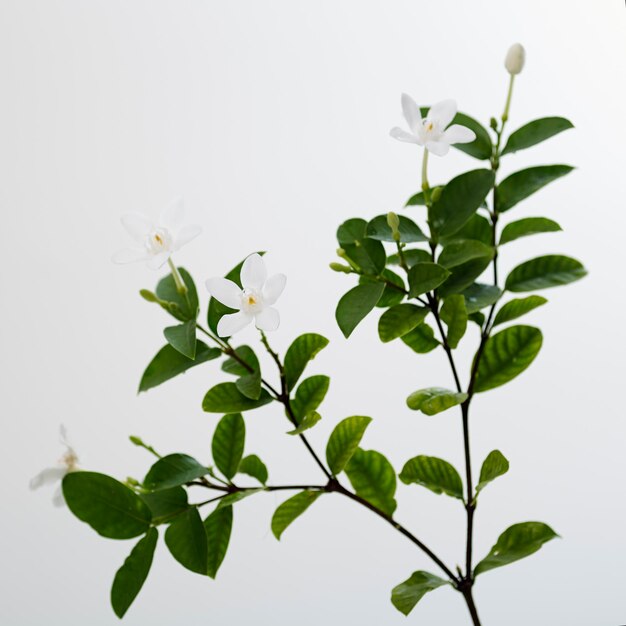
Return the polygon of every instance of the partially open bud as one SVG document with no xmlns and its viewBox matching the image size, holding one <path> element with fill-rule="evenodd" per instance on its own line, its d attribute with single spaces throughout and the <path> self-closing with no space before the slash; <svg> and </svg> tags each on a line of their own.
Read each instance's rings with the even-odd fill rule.
<svg viewBox="0 0 626 626">
<path fill-rule="evenodd" d="M 517 75 L 522 71 L 525 61 L 525 49 L 521 44 L 515 43 L 508 50 L 505 60 L 505 69 L 512 75 Z"/>
<path fill-rule="evenodd" d="M 333 262 L 332 261 L 329 265 L 332 270 L 336 272 L 346 273 L 347 274 L 352 273 L 352 268 L 348 266 L 339 263 Z"/>
<path fill-rule="evenodd" d="M 387 215 L 387 222 L 392 232 L 392 236 L 395 241 L 399 242 L 401 237 L 399 229 L 400 223 L 399 218 L 397 214 L 393 212 L 389 212 Z"/>
</svg>

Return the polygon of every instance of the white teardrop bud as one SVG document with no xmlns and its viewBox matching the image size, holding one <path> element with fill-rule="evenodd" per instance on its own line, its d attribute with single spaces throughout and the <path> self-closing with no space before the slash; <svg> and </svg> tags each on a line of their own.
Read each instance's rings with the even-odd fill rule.
<svg viewBox="0 0 626 626">
<path fill-rule="evenodd" d="M 522 71 L 525 61 L 525 48 L 519 43 L 515 43 L 508 50 L 505 60 L 505 69 L 512 75 L 517 75 Z"/>
</svg>

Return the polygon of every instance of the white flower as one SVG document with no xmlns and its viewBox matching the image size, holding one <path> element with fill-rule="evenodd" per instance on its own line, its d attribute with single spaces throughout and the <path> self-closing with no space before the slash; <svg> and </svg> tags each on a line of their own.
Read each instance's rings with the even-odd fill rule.
<svg viewBox="0 0 626 626">
<path fill-rule="evenodd" d="M 455 100 L 444 100 L 431 107 L 425 119 L 421 117 L 420 109 L 412 98 L 406 94 L 402 94 L 401 100 L 403 113 L 410 131 L 410 133 L 398 127 L 394 127 L 390 132 L 391 136 L 398 140 L 423 146 L 430 152 L 438 156 L 444 156 L 449 150 L 450 145 L 461 143 L 468 143 L 473 141 L 476 137 L 475 133 L 466 127 L 458 124 L 449 125 L 457 113 L 457 105 Z"/>
<path fill-rule="evenodd" d="M 264 261 L 259 254 L 254 253 L 246 258 L 241 268 L 240 277 L 243 290 L 233 281 L 223 278 L 211 278 L 206 281 L 206 286 L 211 296 L 229 308 L 235 309 L 239 312 L 225 315 L 218 321 L 217 334 L 221 337 L 230 337 L 253 321 L 259 330 L 268 331 L 277 330 L 280 321 L 278 311 L 271 306 L 275 303 L 283 291 L 286 283 L 286 276 L 282 274 L 276 274 L 268 278 Z"/>
<path fill-rule="evenodd" d="M 515 43 L 508 50 L 505 60 L 505 69 L 512 75 L 517 75 L 522 71 L 525 61 L 525 49 L 521 44 Z"/>
<path fill-rule="evenodd" d="M 177 200 L 164 210 L 156 223 L 148 217 L 138 212 L 133 212 L 123 215 L 121 219 L 122 224 L 138 245 L 118 251 L 112 258 L 113 262 L 122 264 L 140 261 L 147 261 L 147 265 L 152 269 L 157 269 L 164 265 L 172 254 L 201 233 L 201 227 L 197 225 L 181 226 L 184 219 L 184 208 L 182 200 Z"/>
<path fill-rule="evenodd" d="M 68 442 L 66 429 L 62 424 L 60 427 L 60 435 L 61 443 L 66 447 L 66 451 L 58 462 L 56 466 L 46 468 L 30 480 L 30 489 L 35 490 L 45 485 L 60 483 L 66 474 L 78 470 L 78 458 L 74 450 Z M 60 484 L 55 491 L 53 498 L 53 504 L 58 507 L 65 503 Z"/>
</svg>

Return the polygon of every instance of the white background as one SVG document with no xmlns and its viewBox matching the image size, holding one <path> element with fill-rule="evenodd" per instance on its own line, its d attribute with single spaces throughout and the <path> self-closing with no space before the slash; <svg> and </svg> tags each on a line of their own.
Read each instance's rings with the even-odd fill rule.
<svg viewBox="0 0 626 626">
<path fill-rule="evenodd" d="M 140 265 L 121 268 L 110 263 L 111 252 L 128 242 L 118 217 L 130 209 L 155 214 L 174 197 L 184 194 L 190 221 L 201 223 L 205 233 L 177 257 L 198 280 L 223 273 L 254 249 L 268 249 L 270 270 L 287 272 L 290 281 L 279 306 L 284 323 L 271 339 L 280 351 L 301 331 L 319 331 L 332 341 L 309 370 L 334 376 L 321 421 L 309 437 L 320 452 L 336 421 L 354 413 L 374 416 L 363 446 L 384 451 L 398 469 L 414 454 L 438 454 L 462 467 L 460 420 L 454 409 L 431 419 L 405 409 L 404 398 L 417 387 L 452 384 L 442 352 L 419 358 L 399 342 L 383 346 L 377 341 L 373 315 L 346 342 L 333 322 L 336 300 L 354 281 L 327 269 L 335 251 L 334 230 L 343 219 L 398 210 L 418 187 L 419 149 L 389 139 L 388 128 L 401 123 L 399 101 L 402 90 L 424 103 L 450 97 L 483 122 L 501 113 L 507 81 L 502 61 L 509 43 L 523 41 L 529 56 L 514 95 L 510 129 L 543 115 L 565 115 L 577 128 L 504 161 L 503 174 L 534 164 L 566 162 L 578 169 L 513 210 L 511 217 L 547 215 L 566 230 L 509 244 L 502 252 L 503 270 L 530 256 L 554 252 L 581 257 L 591 274 L 575 286 L 545 292 L 551 303 L 526 318 L 544 329 L 545 344 L 535 364 L 513 383 L 475 399 L 472 426 L 474 468 L 496 446 L 511 460 L 511 472 L 488 488 L 477 511 L 476 554 L 481 558 L 508 524 L 531 519 L 549 522 L 562 536 L 528 559 L 480 577 L 475 591 L 484 626 L 611 626 L 625 623 L 626 517 L 623 394 L 623 181 L 625 45 L 623 1 L 613 0 L 460 2 L 266 1 L 215 2 L 1 0 L 0 5 L 0 116 L 2 476 L 0 623 L 9 626 L 102 626 L 118 623 L 107 603 L 110 581 L 133 543 L 103 540 L 64 510 L 53 510 L 48 493 L 27 491 L 29 477 L 59 458 L 58 424 L 66 423 L 84 468 L 142 478 L 151 458 L 127 442 L 127 434 L 139 434 L 162 452 L 185 451 L 206 460 L 217 416 L 201 412 L 204 391 L 223 378 L 215 362 L 139 397 L 135 392 L 143 368 L 163 343 L 164 312 L 138 298 L 139 287 L 153 288 L 159 276 Z M 389 603 L 389 590 L 418 568 L 436 570 L 415 547 L 370 513 L 336 496 L 324 497 L 277 542 L 268 530 L 271 513 L 284 496 L 270 493 L 238 505 L 231 548 L 216 582 L 186 572 L 159 546 L 150 579 L 124 622 L 129 625 L 360 624 L 469 624 L 462 598 L 447 588 L 433 592 L 406 621 Z M 452 564 L 462 560 L 464 518 L 458 502 L 416 487 L 400 486 L 398 517 Z M 268 407 L 247 415 L 248 449 L 266 459 L 273 483 L 322 480 L 278 409 Z M 480 163 L 456 151 L 444 159 L 432 158 L 431 181 L 439 182 Z M 472 345 L 459 352 L 466 371 Z M 240 339 L 257 341 L 251 328 Z"/>
</svg>

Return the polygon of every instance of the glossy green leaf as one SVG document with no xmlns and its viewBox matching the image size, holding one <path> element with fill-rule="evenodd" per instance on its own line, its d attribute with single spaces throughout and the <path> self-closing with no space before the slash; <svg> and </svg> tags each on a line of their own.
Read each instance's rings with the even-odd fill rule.
<svg viewBox="0 0 626 626">
<path fill-rule="evenodd" d="M 184 488 L 179 486 L 158 491 L 139 494 L 141 498 L 148 506 L 152 514 L 152 520 L 153 524 L 162 524 L 171 522 L 180 514 L 184 512 L 189 508 L 187 494 Z"/>
<path fill-rule="evenodd" d="M 458 344 L 466 332 L 468 317 L 464 295 L 452 295 L 445 299 L 444 303 L 440 311 L 440 316 L 447 327 L 447 341 L 449 346 L 454 349 Z"/>
<path fill-rule="evenodd" d="M 536 552 L 547 542 L 559 536 L 547 525 L 540 522 L 526 522 L 516 524 L 510 527 L 501 534 L 496 543 L 491 549 L 489 553 L 474 569 L 475 576 L 495 568 L 504 566 L 531 555 Z"/>
<path fill-rule="evenodd" d="M 466 308 L 469 314 L 477 312 L 486 307 L 493 305 L 500 298 L 502 291 L 497 286 L 479 283 L 474 283 L 467 288 L 463 293 L 465 300 Z"/>
<path fill-rule="evenodd" d="M 489 246 L 493 246 L 493 233 L 492 226 L 489 220 L 478 214 L 474 214 L 459 230 L 448 236 L 442 237 L 440 243 L 445 246 L 454 241 L 461 240 L 469 240 L 478 241 Z"/>
<path fill-rule="evenodd" d="M 387 281 L 386 283 L 383 292 L 376 305 L 377 308 L 387 308 L 402 302 L 407 292 L 404 281 L 401 277 L 396 274 L 389 269 L 385 269 L 381 275 Z M 359 282 L 361 284 L 368 281 L 372 281 L 366 277 L 361 277 Z"/>
<path fill-rule="evenodd" d="M 434 331 L 428 324 L 422 323 L 408 333 L 401 337 L 401 340 L 410 348 L 415 352 L 423 354 L 431 351 L 438 347 L 440 343 L 434 336 Z"/>
<path fill-rule="evenodd" d="M 384 288 L 384 284 L 380 283 L 366 283 L 355 287 L 346 293 L 339 301 L 335 314 L 337 322 L 342 332 L 347 339 L 350 336 L 356 327 L 367 315 L 373 309 L 383 293 Z"/>
<path fill-rule="evenodd" d="M 284 362 L 285 381 L 289 390 L 293 389 L 309 362 L 324 348 L 328 345 L 329 341 L 321 335 L 314 333 L 308 333 L 300 336 L 292 342 L 285 355 Z"/>
<path fill-rule="evenodd" d="M 268 481 L 268 471 L 266 466 L 260 458 L 256 455 L 252 454 L 253 455 L 248 455 L 242 459 L 239 465 L 238 473 L 246 474 L 258 480 L 263 485 Z"/>
<path fill-rule="evenodd" d="M 232 506 L 223 506 L 225 507 L 215 509 L 204 521 L 204 526 L 206 534 L 208 551 L 207 560 L 207 572 L 208 576 L 214 579 L 223 561 L 227 551 L 232 530 L 233 516 Z"/>
<path fill-rule="evenodd" d="M 293 521 L 308 509 L 311 505 L 323 492 L 319 491 L 305 490 L 291 497 L 280 505 L 276 510 L 272 518 L 271 525 L 272 532 L 279 541 L 282 534 Z"/>
<path fill-rule="evenodd" d="M 152 517 L 150 509 L 136 493 L 118 481 L 104 474 L 84 471 L 75 471 L 67 474 L 62 481 L 63 496 L 71 512 L 79 519 L 88 524 L 101 536 L 114 539 L 129 539 L 146 533 L 149 529 Z"/>
<path fill-rule="evenodd" d="M 262 379 L 260 370 L 258 370 L 253 373 L 240 377 L 235 383 L 236 387 L 245 397 L 255 401 L 260 398 L 262 391 Z"/>
<path fill-rule="evenodd" d="M 394 242 L 392 231 L 387 222 L 387 215 L 380 215 L 371 220 L 367 226 L 366 233 L 367 237 L 381 241 L 390 242 Z M 403 243 L 411 243 L 428 241 L 428 238 L 414 222 L 405 216 L 399 215 L 399 223 L 400 241 Z"/>
<path fill-rule="evenodd" d="M 296 391 L 295 398 L 292 400 L 291 405 L 294 415 L 299 424 L 304 417 L 318 408 L 324 399 L 328 390 L 330 383 L 330 377 L 323 375 L 316 375 L 308 378 L 301 382 Z"/>
<path fill-rule="evenodd" d="M 431 416 L 446 410 L 463 402 L 467 399 L 467 394 L 460 392 L 455 392 L 448 389 L 437 387 L 430 387 L 413 392 L 407 399 L 407 406 L 413 410 L 419 410 L 427 415 Z"/>
<path fill-rule="evenodd" d="M 486 319 L 485 315 L 481 312 L 479 311 L 475 311 L 477 312 L 470 313 L 468 316 L 468 320 L 472 321 L 478 325 L 481 329 L 485 326 L 484 325 Z"/>
<path fill-rule="evenodd" d="M 220 357 L 222 353 L 220 349 L 216 348 L 210 348 L 205 344 L 198 340 L 195 359 L 191 359 L 185 356 L 168 344 L 163 347 L 152 360 L 146 369 L 142 377 L 139 387 L 139 392 L 146 391 L 159 385 L 185 372 L 189 369 L 200 364 Z"/>
<path fill-rule="evenodd" d="M 296 428 L 287 432 L 287 434 L 294 435 L 298 435 L 308 430 L 317 424 L 321 419 L 321 415 L 316 411 L 312 411 L 304 415 L 299 424 Z"/>
<path fill-rule="evenodd" d="M 422 571 L 417 571 L 412 574 L 410 578 L 397 586 L 392 591 L 391 600 L 396 609 L 405 615 L 408 615 L 425 594 L 449 583 L 449 582 L 428 572 Z"/>
<path fill-rule="evenodd" d="M 514 299 L 503 305 L 496 315 L 493 324 L 493 326 L 511 321 L 518 318 L 534 309 L 548 302 L 543 296 L 531 295 L 526 297 Z"/>
<path fill-rule="evenodd" d="M 209 390 L 204 397 L 202 407 L 204 411 L 218 413 L 236 413 L 254 409 L 265 405 L 271 402 L 272 398 L 267 391 L 263 389 L 258 399 L 256 400 L 251 399 L 242 394 L 237 387 L 236 383 L 227 382 L 218 384 Z"/>
<path fill-rule="evenodd" d="M 436 457 L 421 455 L 407 461 L 399 476 L 401 481 L 406 484 L 418 484 L 427 488 L 437 494 L 445 493 L 450 496 L 463 500 L 463 484 L 460 476 L 456 469 L 448 462 Z"/>
<path fill-rule="evenodd" d="M 471 240 L 457 240 L 446 245 L 440 254 L 437 262 L 448 269 L 455 267 L 474 259 L 484 257 L 493 258 L 494 252 L 492 247 L 479 241 Z"/>
<path fill-rule="evenodd" d="M 187 288 L 186 294 L 180 294 L 177 289 L 173 276 L 169 274 L 159 281 L 156 290 L 156 295 L 159 300 L 167 302 L 174 305 L 168 309 L 172 315 L 181 321 L 196 320 L 199 312 L 199 304 L 197 292 L 194 282 L 190 274 L 183 268 L 179 266 L 178 270 Z"/>
<path fill-rule="evenodd" d="M 439 286 L 449 277 L 450 273 L 447 269 L 437 263 L 429 262 L 421 262 L 412 266 L 408 271 L 409 291 L 410 297 L 415 297 L 431 291 L 435 289 Z"/>
<path fill-rule="evenodd" d="M 378 328 L 379 336 L 382 342 L 388 342 L 404 335 L 423 322 L 429 311 L 426 307 L 420 307 L 412 304 L 404 303 L 393 306 L 384 312 L 379 321 Z"/>
<path fill-rule="evenodd" d="M 584 277 L 588 273 L 579 261 L 570 257 L 559 255 L 547 255 L 524 262 L 513 269 L 507 277 L 505 285 L 506 289 L 513 292 L 522 292 L 548 288 L 568 284 Z"/>
<path fill-rule="evenodd" d="M 165 328 L 164 333 L 165 338 L 172 347 L 185 356 L 191 359 L 195 359 L 196 349 L 196 324 L 195 320 L 190 320 L 182 324 Z"/>
<path fill-rule="evenodd" d="M 567 119 L 560 117 L 545 117 L 528 123 L 515 131 L 510 135 L 504 148 L 501 154 L 503 155 L 531 147 L 567 129 L 573 128 L 573 124 Z"/>
<path fill-rule="evenodd" d="M 361 241 L 366 237 L 367 221 L 360 218 L 351 218 L 340 225 L 337 231 L 337 239 L 340 246 L 351 245 Z"/>
<path fill-rule="evenodd" d="M 492 255 L 475 258 L 452 268 L 451 269 L 451 274 L 444 284 L 439 289 L 439 294 L 444 297 L 457 293 L 463 293 L 472 286 L 472 285 L 483 273 L 491 263 Z"/>
<path fill-rule="evenodd" d="M 216 510 L 219 510 L 225 507 L 228 507 L 245 499 L 251 496 L 265 491 L 264 487 L 253 489 L 247 489 L 231 493 L 224 497 L 219 500 Z"/>
<path fill-rule="evenodd" d="M 212 453 L 215 464 L 222 474 L 229 480 L 233 478 L 237 472 L 243 456 L 246 432 L 245 423 L 240 413 L 232 413 L 224 416 L 219 422 L 215 430 L 212 441 Z"/>
<path fill-rule="evenodd" d="M 453 179 L 444 187 L 438 200 L 433 203 L 431 215 L 431 225 L 440 236 L 448 236 L 459 230 L 475 213 L 477 209 L 481 206 L 494 183 L 495 175 L 493 171 L 484 169 L 478 169 L 460 175 Z"/>
<path fill-rule="evenodd" d="M 116 615 L 121 619 L 125 614 L 139 593 L 149 573 L 152 563 L 158 537 L 158 532 L 156 528 L 150 528 L 145 536 L 135 545 L 130 554 L 115 575 L 111 591 L 111 604 Z"/>
<path fill-rule="evenodd" d="M 431 262 L 432 260 L 431 253 L 425 250 L 417 248 L 405 248 L 403 251 L 403 256 L 405 261 L 409 268 L 420 262 Z M 401 265 L 399 253 L 396 253 L 389 256 L 387 260 L 388 264 L 397 265 Z M 384 272 L 382 276 L 385 276 Z"/>
<path fill-rule="evenodd" d="M 509 327 L 490 337 L 486 342 L 476 375 L 474 390 L 479 393 L 505 384 L 523 372 L 534 360 L 542 345 L 542 335 L 540 330 L 529 326 L 518 325 Z"/>
<path fill-rule="evenodd" d="M 208 570 L 208 552 L 206 531 L 196 507 L 188 509 L 183 515 L 178 516 L 165 532 L 165 542 L 172 556 L 187 569 L 198 574 L 206 575 Z"/>
<path fill-rule="evenodd" d="M 366 238 L 361 241 L 354 244 L 344 245 L 343 249 L 352 262 L 362 270 L 365 274 L 372 275 L 378 275 L 384 270 L 386 262 L 386 255 L 383 244 L 377 240 Z"/>
<path fill-rule="evenodd" d="M 538 166 L 519 171 L 505 178 L 496 188 L 496 194 L 497 210 L 500 212 L 505 212 L 549 183 L 567 174 L 574 168 L 566 165 L 550 165 L 548 166 Z"/>
<path fill-rule="evenodd" d="M 520 238 L 536 234 L 550 232 L 556 232 L 562 230 L 558 223 L 547 218 L 537 217 L 531 217 L 518 220 L 510 223 L 505 226 L 501 234 L 499 245 L 502 245 Z"/>
<path fill-rule="evenodd" d="M 357 448 L 344 469 L 356 493 L 389 516 L 393 514 L 397 506 L 394 496 L 396 489 L 396 475 L 394 469 L 385 456 L 378 452 L 373 450 L 368 451 Z"/>
<path fill-rule="evenodd" d="M 486 458 L 482 465 L 480 473 L 479 482 L 475 489 L 478 494 L 485 486 L 496 478 L 508 472 L 509 468 L 509 462 L 499 450 L 493 450 Z"/>
<path fill-rule="evenodd" d="M 423 191 L 420 191 L 409 198 L 405 204 L 405 206 L 426 206 L 426 201 L 425 196 Z M 443 189 L 443 185 L 432 185 L 429 191 L 430 195 L 432 196 L 436 189 Z"/>
<path fill-rule="evenodd" d="M 259 361 L 254 351 L 250 346 L 243 345 L 236 348 L 235 351 L 237 358 L 232 357 L 226 358 L 222 364 L 222 370 L 239 377 L 245 376 L 260 369 Z"/>
<path fill-rule="evenodd" d="M 153 464 L 143 482 L 143 486 L 150 491 L 154 491 L 171 488 L 185 484 L 208 473 L 208 469 L 193 458 L 185 454 L 175 453 L 161 458 Z"/>
<path fill-rule="evenodd" d="M 339 422 L 332 432 L 327 444 L 326 453 L 326 457 L 328 465 L 332 473 L 336 475 L 343 471 L 357 449 L 367 427 L 371 423 L 372 418 L 365 416 L 351 416 Z"/>
</svg>

